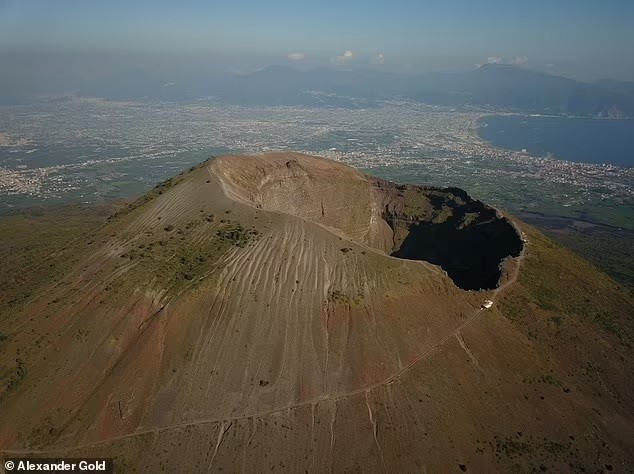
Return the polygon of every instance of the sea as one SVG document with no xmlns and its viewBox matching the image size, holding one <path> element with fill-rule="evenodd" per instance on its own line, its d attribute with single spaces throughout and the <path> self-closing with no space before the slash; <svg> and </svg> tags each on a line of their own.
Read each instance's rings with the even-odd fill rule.
<svg viewBox="0 0 634 474">
<path fill-rule="evenodd" d="M 540 116 L 486 116 L 479 120 L 479 137 L 497 147 L 518 151 L 523 151 L 534 156 L 546 156 L 569 161 L 599 164 L 609 164 L 625 167 L 634 167 L 634 120 L 630 119 L 618 120 Z"/>
</svg>

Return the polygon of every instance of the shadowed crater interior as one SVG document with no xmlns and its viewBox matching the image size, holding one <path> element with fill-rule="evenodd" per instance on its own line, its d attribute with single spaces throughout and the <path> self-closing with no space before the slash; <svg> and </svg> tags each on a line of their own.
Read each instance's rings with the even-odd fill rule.
<svg viewBox="0 0 634 474">
<path fill-rule="evenodd" d="M 457 188 L 439 188 L 397 185 L 384 207 L 383 217 L 394 232 L 393 256 L 415 260 L 423 260 L 441 266 L 458 287 L 467 290 L 493 289 L 498 286 L 501 274 L 501 262 L 507 257 L 519 256 L 523 245 L 520 237 L 509 220 L 498 215 L 496 210 L 468 196 L 466 192 Z"/>
</svg>

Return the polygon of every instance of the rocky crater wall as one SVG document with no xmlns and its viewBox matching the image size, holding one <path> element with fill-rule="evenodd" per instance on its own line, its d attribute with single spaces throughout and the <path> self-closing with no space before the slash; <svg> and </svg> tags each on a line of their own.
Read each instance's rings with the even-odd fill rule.
<svg viewBox="0 0 634 474">
<path fill-rule="evenodd" d="M 382 200 L 383 218 L 393 230 L 393 246 L 391 255 L 401 258 L 426 261 L 441 266 L 458 287 L 467 290 L 493 289 L 497 287 L 501 276 L 501 264 L 505 258 L 518 256 L 522 249 L 522 241 L 510 221 L 498 215 L 495 209 L 469 197 L 466 192 L 458 188 L 440 188 L 398 185 L 380 180 L 375 180 L 375 187 Z"/>
<path fill-rule="evenodd" d="M 326 226 L 354 241 L 390 253 L 392 246 L 392 230 L 381 217 L 381 210 L 373 199 L 371 183 L 366 176 L 353 168 L 336 162 L 294 153 L 281 153 L 250 156 L 221 157 L 212 164 L 214 170 L 221 178 L 229 196 L 264 210 L 288 213 Z"/>
<path fill-rule="evenodd" d="M 264 210 L 287 213 L 324 225 L 358 243 L 369 246 L 396 257 L 430 262 L 443 268 L 458 287 L 467 290 L 492 289 L 497 286 L 501 275 L 501 263 L 506 257 L 519 255 L 523 244 L 514 227 L 493 208 L 469 196 L 465 191 L 458 188 L 440 188 L 397 184 L 365 175 L 352 168 L 337 162 L 295 153 L 274 153 L 254 156 L 232 156 L 217 158 L 211 165 L 229 197 Z"/>
</svg>

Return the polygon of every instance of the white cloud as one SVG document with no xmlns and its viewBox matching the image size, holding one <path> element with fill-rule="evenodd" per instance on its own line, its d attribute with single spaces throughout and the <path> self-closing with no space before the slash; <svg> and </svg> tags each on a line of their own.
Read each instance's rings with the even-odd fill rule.
<svg viewBox="0 0 634 474">
<path fill-rule="evenodd" d="M 529 59 L 525 56 L 516 56 L 509 60 L 505 60 L 502 56 L 488 56 L 486 63 L 491 64 L 505 64 L 522 65 L 528 63 Z"/>
<path fill-rule="evenodd" d="M 350 50 L 346 50 L 343 55 L 337 56 L 335 61 L 341 64 L 345 64 L 348 61 L 353 57 L 353 52 Z"/>
<path fill-rule="evenodd" d="M 385 58 L 383 53 L 377 53 L 373 59 L 373 63 L 378 64 L 383 64 L 385 59 Z"/>
<path fill-rule="evenodd" d="M 164 84 L 163 83 L 163 88 L 165 88 L 172 87 L 176 85 L 176 82 L 169 82 Z"/>
<path fill-rule="evenodd" d="M 299 61 L 305 59 L 305 54 L 300 52 L 296 52 L 288 54 L 287 58 L 291 61 Z"/>
<path fill-rule="evenodd" d="M 554 66 L 554 64 L 550 63 L 546 64 L 546 67 L 549 68 L 553 68 Z"/>
</svg>

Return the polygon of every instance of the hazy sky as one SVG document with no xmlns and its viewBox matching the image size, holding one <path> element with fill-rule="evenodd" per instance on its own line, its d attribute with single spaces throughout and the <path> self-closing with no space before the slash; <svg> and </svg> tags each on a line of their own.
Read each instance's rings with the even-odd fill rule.
<svg viewBox="0 0 634 474">
<path fill-rule="evenodd" d="M 345 65 L 351 67 L 371 64 L 388 69 L 465 69 L 484 62 L 502 60 L 561 71 L 570 68 L 572 76 L 597 75 L 597 68 L 606 73 L 602 76 L 629 76 L 634 68 L 634 0 L 449 0 L 435 1 L 413 0 L 338 0 L 224 0 L 220 1 L 46 0 L 0 0 L 0 52 L 28 51 L 103 54 L 203 55 L 227 67 L 247 67 L 276 63 Z"/>
</svg>

